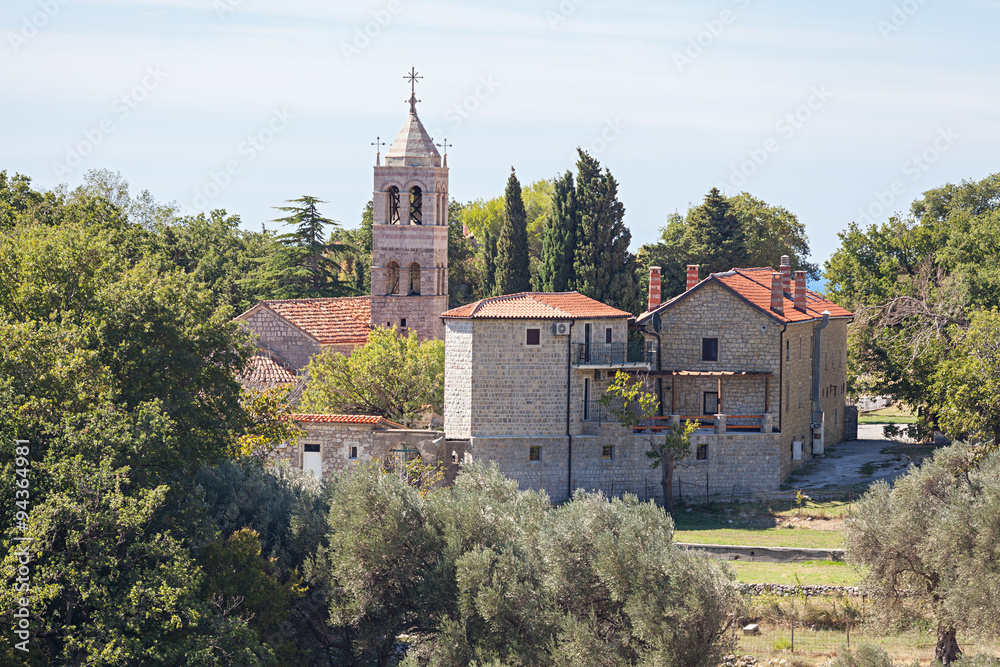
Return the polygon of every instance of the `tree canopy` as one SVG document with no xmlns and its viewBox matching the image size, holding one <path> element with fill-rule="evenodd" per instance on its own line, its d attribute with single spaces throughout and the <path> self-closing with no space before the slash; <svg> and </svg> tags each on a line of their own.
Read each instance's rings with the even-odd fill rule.
<svg viewBox="0 0 1000 667">
<path fill-rule="evenodd" d="M 521 195 L 521 186 L 512 167 L 504 199 L 504 217 L 497 243 L 495 289 L 496 294 L 510 294 L 530 291 L 529 254 L 526 211 Z"/>
</svg>

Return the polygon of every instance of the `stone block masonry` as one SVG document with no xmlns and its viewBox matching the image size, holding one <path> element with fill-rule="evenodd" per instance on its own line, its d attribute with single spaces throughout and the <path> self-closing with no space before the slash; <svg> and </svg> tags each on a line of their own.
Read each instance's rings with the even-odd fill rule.
<svg viewBox="0 0 1000 667">
<path fill-rule="evenodd" d="M 256 335 L 258 345 L 275 353 L 296 369 L 303 370 L 312 357 L 320 351 L 321 347 L 318 342 L 265 307 L 259 307 L 240 317 L 241 322 Z"/>
<path fill-rule="evenodd" d="M 674 496 L 704 499 L 707 487 L 710 496 L 744 495 L 774 491 L 779 487 L 780 434 L 719 434 L 699 432 L 692 436 L 692 456 L 680 464 L 674 475 Z M 590 491 L 601 491 L 608 495 L 634 494 L 641 499 L 662 501 L 661 470 L 650 468 L 650 459 L 646 456 L 650 443 L 648 435 L 629 435 L 616 425 L 604 426 L 600 435 L 576 436 L 572 437 L 572 488 Z M 506 437 L 473 437 L 468 450 L 473 460 L 497 464 L 504 474 L 518 482 L 520 488 L 545 491 L 555 503 L 567 500 L 570 486 L 568 476 L 569 437 L 550 438 Z M 698 445 L 707 445 L 706 460 L 696 460 Z M 531 461 L 531 447 L 540 447 L 539 460 Z"/>
</svg>

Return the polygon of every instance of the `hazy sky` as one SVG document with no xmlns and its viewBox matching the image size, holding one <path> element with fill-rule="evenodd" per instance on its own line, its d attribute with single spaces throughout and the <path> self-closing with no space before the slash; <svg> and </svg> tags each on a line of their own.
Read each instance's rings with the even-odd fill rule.
<svg viewBox="0 0 1000 667">
<path fill-rule="evenodd" d="M 713 185 L 732 195 L 744 190 L 794 211 L 807 226 L 815 260 L 824 261 L 836 247 L 836 233 L 853 220 L 883 220 L 931 187 L 1000 172 L 1000 87 L 998 81 L 1000 2 L 983 0 L 881 0 L 825 2 L 746 0 L 640 2 L 635 0 L 467 1 L 384 0 L 349 2 L 234 0 L 4 0 L 0 28 L 0 169 L 28 174 L 37 186 L 78 185 L 91 167 L 120 170 L 136 190 L 149 189 L 158 200 L 175 200 L 189 211 L 225 208 L 253 228 L 277 216 L 271 207 L 306 193 L 327 200 L 325 214 L 353 227 L 371 194 L 375 136 L 390 144 L 406 118 L 409 86 L 402 76 L 413 66 L 425 77 L 418 85 L 420 118 L 437 141 L 448 139 L 452 197 L 461 201 L 500 195 L 512 165 L 524 184 L 572 169 L 578 145 L 589 149 L 618 179 L 634 246 L 654 240 L 668 213 L 696 204 Z"/>
</svg>

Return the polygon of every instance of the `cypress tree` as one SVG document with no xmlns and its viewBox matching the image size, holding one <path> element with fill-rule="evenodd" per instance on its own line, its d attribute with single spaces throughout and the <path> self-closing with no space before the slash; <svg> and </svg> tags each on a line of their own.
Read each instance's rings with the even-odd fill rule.
<svg viewBox="0 0 1000 667">
<path fill-rule="evenodd" d="M 496 295 L 496 270 L 497 238 L 487 225 L 483 232 L 482 265 L 481 298 L 487 298 Z"/>
<path fill-rule="evenodd" d="M 543 234 L 541 255 L 538 272 L 538 290 L 546 292 L 562 292 L 572 290 L 574 281 L 574 258 L 577 233 L 578 215 L 573 174 L 568 170 L 562 177 L 555 180 L 551 215 L 546 222 Z"/>
<path fill-rule="evenodd" d="M 746 260 L 748 253 L 747 248 L 746 235 L 738 217 L 732 210 L 730 201 L 724 197 L 717 188 L 712 188 L 705 198 L 701 206 L 693 210 L 685 235 L 691 256 L 698 258 L 702 265 L 702 274 L 727 271 L 740 265 Z"/>
<path fill-rule="evenodd" d="M 626 311 L 635 312 L 640 308 L 635 256 L 629 251 L 631 235 L 624 223 L 624 207 L 617 197 L 617 183 L 608 170 L 601 171 L 599 162 L 579 148 L 576 204 L 579 212 L 574 261 L 575 289 L 592 298 Z"/>
<path fill-rule="evenodd" d="M 521 191 L 521 187 L 513 168 L 506 187 L 504 206 L 504 218 L 497 243 L 495 285 L 495 294 L 500 295 L 530 291 L 530 276 L 527 228 L 527 218 Z"/>
</svg>

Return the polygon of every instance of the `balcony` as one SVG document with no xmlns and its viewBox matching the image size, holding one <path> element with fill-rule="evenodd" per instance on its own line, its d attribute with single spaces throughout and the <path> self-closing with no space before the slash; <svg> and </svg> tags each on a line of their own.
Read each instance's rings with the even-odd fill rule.
<svg viewBox="0 0 1000 667">
<path fill-rule="evenodd" d="M 635 341 L 633 342 L 594 343 L 574 343 L 573 348 L 573 365 L 577 367 L 598 369 L 613 368 L 644 368 L 648 370 L 655 368 L 657 351 L 654 342 Z"/>
<path fill-rule="evenodd" d="M 667 429 L 671 423 L 692 421 L 698 424 L 700 432 L 707 430 L 718 434 L 735 433 L 774 433 L 779 432 L 774 427 L 774 414 L 750 415 L 731 415 L 717 414 L 715 415 L 675 415 L 657 416 L 642 420 L 641 424 L 633 429 L 634 433 L 659 433 Z M 611 410 L 605 407 L 598 401 L 591 401 L 586 407 L 583 417 L 584 422 L 590 424 L 601 424 L 618 423 Z"/>
</svg>

